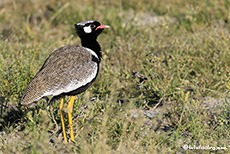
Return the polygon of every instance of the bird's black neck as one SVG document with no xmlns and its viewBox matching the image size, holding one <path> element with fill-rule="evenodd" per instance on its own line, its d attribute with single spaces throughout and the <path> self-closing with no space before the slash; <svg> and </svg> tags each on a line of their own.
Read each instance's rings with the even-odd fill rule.
<svg viewBox="0 0 230 154">
<path fill-rule="evenodd" d="M 101 60 L 102 55 L 101 52 L 101 48 L 99 44 L 96 40 L 97 39 L 87 39 L 81 38 L 81 40 L 82 46 L 90 49 L 94 51 Z"/>
</svg>

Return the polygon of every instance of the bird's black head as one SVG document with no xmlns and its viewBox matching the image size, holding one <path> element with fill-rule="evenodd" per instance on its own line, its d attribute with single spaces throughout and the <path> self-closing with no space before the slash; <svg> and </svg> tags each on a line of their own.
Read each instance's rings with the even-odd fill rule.
<svg viewBox="0 0 230 154">
<path fill-rule="evenodd" d="M 85 38 L 85 37 L 89 38 L 96 39 L 98 35 L 102 32 L 104 28 L 108 28 L 110 26 L 106 25 L 101 25 L 98 21 L 92 20 L 88 21 L 86 21 L 79 23 L 75 24 L 75 28 L 77 33 L 80 38 Z"/>
</svg>

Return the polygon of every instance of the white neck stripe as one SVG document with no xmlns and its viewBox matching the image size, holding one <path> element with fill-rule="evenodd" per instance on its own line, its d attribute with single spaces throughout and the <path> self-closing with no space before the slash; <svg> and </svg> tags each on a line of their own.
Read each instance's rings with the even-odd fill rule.
<svg viewBox="0 0 230 154">
<path fill-rule="evenodd" d="M 99 60 L 99 59 L 96 53 L 92 50 L 88 48 L 84 47 L 87 51 L 88 51 Z"/>
</svg>

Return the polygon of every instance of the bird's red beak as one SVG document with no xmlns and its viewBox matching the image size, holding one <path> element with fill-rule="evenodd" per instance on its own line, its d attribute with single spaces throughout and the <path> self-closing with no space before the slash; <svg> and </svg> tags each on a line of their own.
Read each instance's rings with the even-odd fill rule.
<svg viewBox="0 0 230 154">
<path fill-rule="evenodd" d="M 94 30 L 100 29 L 109 28 L 111 26 L 105 25 L 101 25 L 99 26 Z"/>
</svg>

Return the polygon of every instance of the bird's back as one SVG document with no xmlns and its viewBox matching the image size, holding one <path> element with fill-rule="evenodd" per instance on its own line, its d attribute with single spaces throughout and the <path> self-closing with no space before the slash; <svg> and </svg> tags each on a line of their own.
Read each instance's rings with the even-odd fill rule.
<svg viewBox="0 0 230 154">
<path fill-rule="evenodd" d="M 41 99 L 43 97 L 51 95 L 56 96 L 63 94 L 73 93 L 74 91 L 79 93 L 83 91 L 88 88 L 88 87 L 96 77 L 98 72 L 99 66 L 99 59 L 95 53 L 91 50 L 87 48 L 75 45 L 69 45 L 60 48 L 54 51 L 46 60 L 42 67 L 29 84 L 27 88 L 20 101 L 21 105 L 29 106 Z"/>
</svg>

